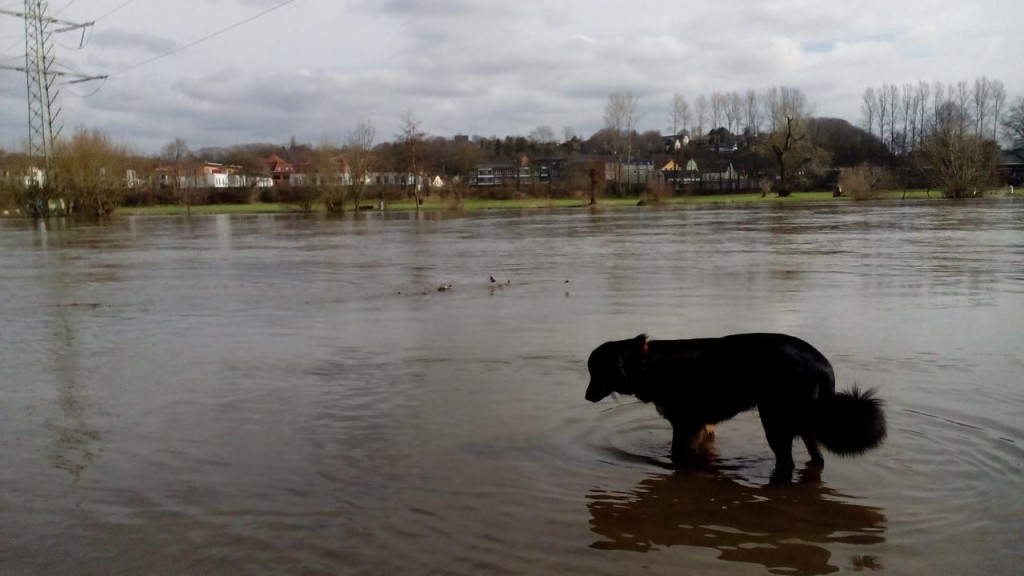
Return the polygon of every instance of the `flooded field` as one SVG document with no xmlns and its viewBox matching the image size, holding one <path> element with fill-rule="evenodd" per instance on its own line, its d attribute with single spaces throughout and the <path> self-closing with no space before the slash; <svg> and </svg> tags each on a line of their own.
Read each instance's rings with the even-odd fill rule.
<svg viewBox="0 0 1024 576">
<path fill-rule="evenodd" d="M 855 571 L 901 574 L 1020 574 L 1024 566 L 1024 202 L 767 205 L 689 209 L 573 210 L 523 213 L 350 215 L 342 220 L 290 215 L 181 218 L 119 218 L 105 224 L 0 220 L 0 569 L 3 576 L 185 574 L 824 574 Z M 586 356 L 599 343 L 647 332 L 654 338 L 704 337 L 747 331 L 788 332 L 811 342 L 833 362 L 839 387 L 874 386 L 887 404 L 890 438 L 880 449 L 856 458 L 829 457 L 820 477 L 799 467 L 791 485 L 768 485 L 774 459 L 753 412 L 719 426 L 715 457 L 703 468 L 674 471 L 667 467 L 671 429 L 650 407 L 626 397 L 586 403 Z M 798 441 L 794 458 L 807 459 Z"/>
</svg>

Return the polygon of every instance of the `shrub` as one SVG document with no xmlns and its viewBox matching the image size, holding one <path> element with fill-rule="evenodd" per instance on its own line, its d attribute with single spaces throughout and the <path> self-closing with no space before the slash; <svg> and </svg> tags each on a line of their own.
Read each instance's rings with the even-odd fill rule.
<svg viewBox="0 0 1024 576">
<path fill-rule="evenodd" d="M 839 185 L 842 195 L 848 196 L 854 200 L 870 200 L 880 198 L 883 191 L 891 188 L 892 176 L 886 168 L 865 164 L 842 169 L 839 179 Z"/>
</svg>

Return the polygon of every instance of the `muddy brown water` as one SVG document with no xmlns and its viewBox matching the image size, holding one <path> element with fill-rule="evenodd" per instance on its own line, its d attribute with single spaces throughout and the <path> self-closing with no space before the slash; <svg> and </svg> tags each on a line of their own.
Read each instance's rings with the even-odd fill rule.
<svg viewBox="0 0 1024 576">
<path fill-rule="evenodd" d="M 902 574 L 1021 574 L 1024 568 L 1024 203 L 1001 201 L 963 204 L 843 204 L 482 213 L 467 216 L 394 214 L 329 219 L 288 215 L 117 219 L 105 224 L 0 220 L 0 572 L 6 576 L 49 574 L 822 574 L 857 571 Z M 652 409 L 623 397 L 585 403 L 586 355 L 600 342 L 648 332 L 655 338 L 712 336 L 744 331 L 780 331 L 802 336 L 831 358 L 840 386 L 875 386 L 887 403 L 891 438 L 879 449 L 859 458 L 828 457 L 821 476 L 799 469 L 790 485 L 768 485 L 773 460 L 753 412 L 719 426 L 714 459 L 701 469 L 668 470 L 670 430 Z"/>
</svg>

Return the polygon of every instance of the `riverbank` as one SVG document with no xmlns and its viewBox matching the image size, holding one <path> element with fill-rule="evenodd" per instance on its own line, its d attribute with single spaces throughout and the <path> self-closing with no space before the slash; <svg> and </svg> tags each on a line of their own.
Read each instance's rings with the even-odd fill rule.
<svg viewBox="0 0 1024 576">
<path fill-rule="evenodd" d="M 115 214 L 128 216 L 239 214 L 297 213 L 304 212 L 298 205 L 285 203 L 257 203 L 243 204 L 217 204 L 193 206 L 165 205 L 119 208 Z M 501 209 L 540 209 L 586 207 L 586 199 L 575 198 L 564 199 L 527 198 L 510 200 L 468 199 L 460 201 L 449 199 L 427 199 L 419 206 L 423 210 L 450 210 L 471 211 Z M 840 202 L 855 201 L 848 197 L 834 198 L 830 192 L 801 192 L 782 198 L 775 195 L 764 197 L 759 193 L 689 196 L 663 198 L 656 204 L 669 206 L 686 205 L 772 203 L 818 202 L 829 201 Z M 878 200 L 943 200 L 941 194 L 936 191 L 911 190 L 885 192 Z M 624 197 L 620 198 L 601 198 L 597 204 L 602 207 L 636 207 L 641 201 L 641 197 Z M 416 208 L 413 200 L 389 202 L 386 206 L 387 211 L 411 211 Z M 376 206 L 370 203 L 364 203 L 363 210 L 376 210 Z M 315 204 L 313 213 L 323 213 L 323 207 Z"/>
<path fill-rule="evenodd" d="M 241 204 L 123 206 L 118 208 L 114 214 L 121 216 L 145 216 L 241 214 L 267 214 L 304 213 L 301 206 L 291 203 L 275 203 L 254 202 Z M 530 210 L 587 207 L 587 198 L 525 198 L 504 200 L 486 199 L 468 199 L 457 201 L 450 198 L 428 198 L 423 201 L 420 208 L 429 211 L 462 211 L 466 212 L 501 209 Z M 655 200 L 647 199 L 648 205 L 672 206 L 732 204 L 824 202 L 858 202 L 847 196 L 836 198 L 829 192 L 799 192 L 783 198 L 773 195 L 765 197 L 758 193 L 682 196 L 672 197 Z M 914 190 L 884 191 L 876 201 L 925 200 L 937 201 L 946 200 L 938 191 Z M 597 205 L 604 208 L 619 208 L 636 207 L 642 203 L 642 197 L 633 196 L 618 198 L 600 198 Z M 412 199 L 388 202 L 385 210 L 396 212 L 416 210 Z M 977 199 L 1001 199 L 1010 197 L 1004 190 L 992 190 Z M 19 210 L 0 210 L 0 217 L 21 217 Z M 378 211 L 377 205 L 371 202 L 364 202 L 361 209 L 365 211 Z M 312 213 L 325 213 L 322 205 L 314 204 Z M 346 211 L 351 213 L 351 207 L 346 207 Z"/>
</svg>

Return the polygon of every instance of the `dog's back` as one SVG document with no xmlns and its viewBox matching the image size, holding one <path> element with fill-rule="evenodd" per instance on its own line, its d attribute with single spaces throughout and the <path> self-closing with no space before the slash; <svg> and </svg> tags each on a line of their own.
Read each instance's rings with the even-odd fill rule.
<svg viewBox="0 0 1024 576">
<path fill-rule="evenodd" d="M 804 407 L 820 396 L 834 393 L 834 372 L 828 360 L 815 348 L 801 339 L 783 334 L 752 333 L 726 336 L 721 338 L 680 340 L 655 340 L 649 342 L 646 374 L 637 390 L 638 399 L 658 404 L 668 411 L 684 411 L 680 416 L 719 422 L 754 407 L 768 406 L 775 409 Z"/>
</svg>

